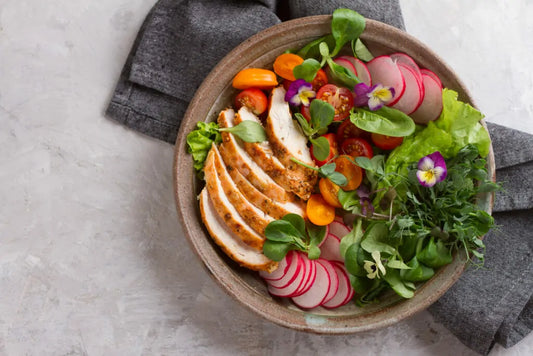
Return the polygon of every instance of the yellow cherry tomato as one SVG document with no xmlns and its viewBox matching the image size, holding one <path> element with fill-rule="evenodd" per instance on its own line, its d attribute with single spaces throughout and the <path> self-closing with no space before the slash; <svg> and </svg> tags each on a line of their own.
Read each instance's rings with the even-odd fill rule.
<svg viewBox="0 0 533 356">
<path fill-rule="evenodd" d="M 274 87 L 278 85 L 276 74 L 270 70 L 258 68 L 246 68 L 237 73 L 233 80 L 232 85 L 234 88 L 239 89 L 257 88 L 260 89 L 269 89 Z"/>
<path fill-rule="evenodd" d="M 326 202 L 330 205 L 334 207 L 341 208 L 342 206 L 339 201 L 337 195 L 340 188 L 338 185 L 332 182 L 326 178 L 321 178 L 319 182 L 319 189 L 322 196 Z"/>
<path fill-rule="evenodd" d="M 292 81 L 296 80 L 295 75 L 294 77 L 293 71 L 294 67 L 303 63 L 304 59 L 297 55 L 289 53 L 285 53 L 277 57 L 273 65 L 274 72 L 283 78 Z"/>
<path fill-rule="evenodd" d="M 335 218 L 335 208 L 327 203 L 324 199 L 321 194 L 313 194 L 307 202 L 306 211 L 308 219 L 315 225 L 324 226 L 330 224 Z"/>
</svg>

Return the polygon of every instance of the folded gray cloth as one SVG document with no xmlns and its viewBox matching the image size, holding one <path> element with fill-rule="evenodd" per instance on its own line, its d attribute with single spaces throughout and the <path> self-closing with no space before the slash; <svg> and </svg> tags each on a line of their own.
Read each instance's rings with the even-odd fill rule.
<svg viewBox="0 0 533 356">
<path fill-rule="evenodd" d="M 196 89 L 210 70 L 226 53 L 252 35 L 285 19 L 322 14 L 331 14 L 335 8 L 343 7 L 352 8 L 367 17 L 379 20 L 403 29 L 403 20 L 398 0 L 336 0 L 332 1 L 314 0 L 290 0 L 286 1 L 264 0 L 219 0 L 160 0 L 150 12 L 141 29 L 124 67 L 114 94 L 106 112 L 109 117 L 145 134 L 174 144 L 181 118 Z M 494 208 L 496 221 L 501 227 L 486 236 L 486 268 L 477 270 L 467 270 L 458 282 L 436 303 L 429 309 L 436 319 L 441 321 L 466 345 L 483 354 L 488 353 L 496 341 L 509 348 L 533 329 L 533 309 L 531 299 L 533 288 L 532 260 L 531 256 L 533 236 L 531 229 L 526 229 L 526 222 L 533 212 L 533 136 L 489 123 L 496 159 L 498 181 L 505 182 L 505 191 L 497 196 Z"/>
</svg>

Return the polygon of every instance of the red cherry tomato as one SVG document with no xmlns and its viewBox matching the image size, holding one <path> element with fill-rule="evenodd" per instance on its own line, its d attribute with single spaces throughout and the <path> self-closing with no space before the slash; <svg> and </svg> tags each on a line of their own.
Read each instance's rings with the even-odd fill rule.
<svg viewBox="0 0 533 356">
<path fill-rule="evenodd" d="M 391 150 L 400 145 L 403 141 L 403 137 L 397 137 L 378 134 L 376 133 L 371 133 L 371 138 L 374 144 L 378 147 L 385 150 Z"/>
<path fill-rule="evenodd" d="M 236 96 L 235 101 L 235 109 L 238 110 L 243 106 L 248 107 L 254 114 L 259 115 L 265 112 L 268 104 L 268 100 L 264 92 L 259 89 L 255 88 L 250 88 L 242 91 Z"/>
<path fill-rule="evenodd" d="M 310 110 L 309 106 L 305 106 L 301 105 L 300 108 L 300 112 L 309 123 L 310 119 L 311 121 Z"/>
<path fill-rule="evenodd" d="M 341 152 L 354 158 L 356 157 L 363 156 L 368 157 L 369 159 L 373 157 L 373 151 L 371 146 L 369 142 L 362 138 L 357 137 L 353 137 L 344 140 L 341 145 Z"/>
<path fill-rule="evenodd" d="M 353 96 L 349 89 L 342 87 L 338 87 L 333 84 L 326 84 L 319 89 L 316 99 L 326 101 L 334 107 L 335 111 L 334 121 L 341 121 L 349 115 L 349 112 L 354 105 L 353 100 Z"/>
<path fill-rule="evenodd" d="M 369 133 L 355 126 L 349 119 L 345 119 L 342 123 L 337 130 L 337 140 L 340 145 L 345 139 L 355 137 L 362 137 L 366 139 L 369 138 Z"/>
<path fill-rule="evenodd" d="M 328 157 L 324 160 L 317 160 L 313 153 L 313 146 L 311 146 L 310 152 L 312 157 L 315 162 L 319 167 L 325 164 L 329 161 L 334 157 L 338 155 L 338 147 L 335 139 L 335 135 L 333 133 L 329 133 L 329 134 L 322 135 L 329 141 L 329 153 Z"/>
</svg>

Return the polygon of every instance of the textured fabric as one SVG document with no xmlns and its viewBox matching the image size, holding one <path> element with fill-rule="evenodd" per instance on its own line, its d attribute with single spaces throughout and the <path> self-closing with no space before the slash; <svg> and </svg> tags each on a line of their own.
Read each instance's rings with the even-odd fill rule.
<svg viewBox="0 0 533 356">
<path fill-rule="evenodd" d="M 533 215 L 533 210 L 511 211 L 493 214 L 500 229 L 491 231 L 484 239 L 487 247 L 485 267 L 481 269 L 468 269 L 448 292 L 429 308 L 430 312 L 467 346 L 482 354 L 487 355 L 496 341 L 506 347 L 514 345 L 530 332 L 533 326 L 531 297 L 533 290 L 533 233 L 527 225 Z"/>
<path fill-rule="evenodd" d="M 148 15 L 126 62 L 107 112 L 109 117 L 135 130 L 170 143 L 174 143 L 181 118 L 196 89 L 210 70 L 227 52 L 250 36 L 283 20 L 304 16 L 332 13 L 335 8 L 344 7 L 355 9 L 367 17 L 379 20 L 403 29 L 403 21 L 398 1 L 378 0 L 327 1 L 319 0 L 234 0 L 230 1 L 200 0 L 193 1 L 160 0 Z M 488 353 L 496 341 L 509 348 L 530 332 L 533 326 L 532 279 L 532 231 L 525 227 L 533 212 L 533 136 L 497 125 L 488 123 L 496 158 L 497 180 L 505 184 L 505 191 L 496 195 L 494 215 L 499 228 L 486 236 L 486 267 L 478 270 L 469 269 L 449 291 L 428 310 L 466 345 L 483 354 Z"/>
<path fill-rule="evenodd" d="M 370 2 L 358 0 L 332 1 L 298 1 L 252 0 L 160 0 L 147 17 L 132 49 L 121 75 L 114 94 L 106 112 L 107 116 L 137 131 L 173 144 L 176 138 L 180 122 L 192 97 L 205 76 L 229 51 L 254 34 L 281 21 L 275 10 L 280 9 L 280 16 L 284 19 L 323 14 L 331 14 L 337 7 L 347 7 L 360 11 L 363 15 L 403 28 L 403 23 L 398 0 L 374 0 Z"/>
</svg>

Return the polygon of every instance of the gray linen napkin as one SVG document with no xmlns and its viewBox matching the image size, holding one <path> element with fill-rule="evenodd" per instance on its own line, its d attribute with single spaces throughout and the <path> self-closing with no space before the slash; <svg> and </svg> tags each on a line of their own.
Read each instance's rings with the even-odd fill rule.
<svg viewBox="0 0 533 356">
<path fill-rule="evenodd" d="M 181 119 L 193 94 L 211 68 L 228 52 L 248 37 L 285 19 L 322 14 L 331 14 L 335 8 L 343 7 L 352 8 L 367 17 L 382 21 L 402 29 L 404 25 L 398 0 L 337 0 L 333 1 L 313 0 L 291 0 L 287 1 L 263 0 L 195 0 L 160 0 L 148 15 L 131 50 L 106 113 L 110 118 L 144 134 L 169 142 L 174 143 Z M 487 354 L 496 341 L 508 348 L 528 334 L 533 327 L 533 305 L 531 295 L 533 290 L 532 249 L 533 233 L 524 226 L 533 212 L 533 136 L 489 123 L 496 159 L 498 180 L 506 183 L 504 193 L 498 194 L 494 208 L 496 221 L 501 228 L 486 235 L 486 268 L 478 270 L 467 270 L 456 285 L 429 309 L 436 319 L 442 321 L 463 343 L 482 354 Z"/>
</svg>

